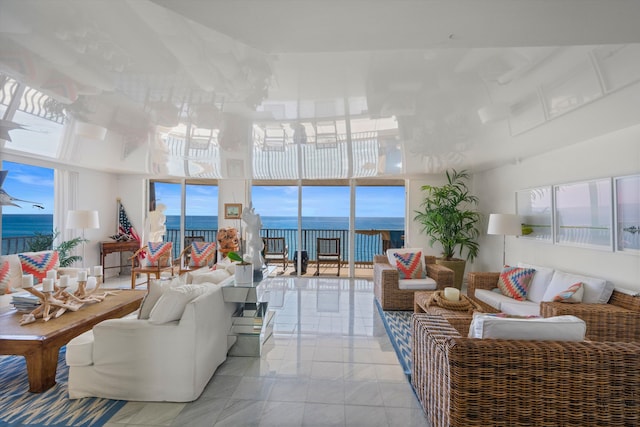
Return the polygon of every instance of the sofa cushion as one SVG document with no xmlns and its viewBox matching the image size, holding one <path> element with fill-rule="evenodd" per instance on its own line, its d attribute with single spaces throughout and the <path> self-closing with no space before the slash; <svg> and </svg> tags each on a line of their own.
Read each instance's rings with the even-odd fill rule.
<svg viewBox="0 0 640 427">
<path fill-rule="evenodd" d="M 21 274 L 33 274 L 35 283 L 41 283 L 46 276 L 47 271 L 56 269 L 59 265 L 59 257 L 57 251 L 43 251 L 39 252 L 33 252 L 19 253 L 18 257 L 20 261 L 22 272 Z"/>
<path fill-rule="evenodd" d="M 504 267 L 499 276 L 498 283 L 498 287 L 504 295 L 519 301 L 522 301 L 526 299 L 530 281 L 535 272 L 533 269 L 516 267 L 504 266 Z"/>
<path fill-rule="evenodd" d="M 509 315 L 530 316 L 540 316 L 540 307 L 539 303 L 532 302 L 527 300 L 523 301 L 518 301 L 513 300 L 502 302 L 500 306 L 500 311 L 504 313 Z"/>
<path fill-rule="evenodd" d="M 152 310 L 160 298 L 168 289 L 185 284 L 186 276 L 182 275 L 169 280 L 165 279 L 153 279 L 149 282 L 148 291 L 144 298 L 138 313 L 138 319 L 148 319 Z"/>
<path fill-rule="evenodd" d="M 554 269 L 546 267 L 518 262 L 517 266 L 523 268 L 531 268 L 536 271 L 530 281 L 529 288 L 527 295 L 527 299 L 537 303 L 541 302 L 554 273 Z"/>
<path fill-rule="evenodd" d="M 429 277 L 426 277 L 421 279 L 399 279 L 398 284 L 398 289 L 409 290 L 436 290 L 437 284 L 435 280 Z"/>
<path fill-rule="evenodd" d="M 231 275 L 227 270 L 223 269 L 219 269 L 213 270 L 205 269 L 206 271 L 199 274 L 195 274 L 191 275 L 191 284 L 202 284 L 207 283 L 218 284 L 227 278 L 231 276 Z"/>
<path fill-rule="evenodd" d="M 162 324 L 174 321 L 180 320 L 187 304 L 197 297 L 203 294 L 207 291 L 207 286 L 201 285 L 184 285 L 171 287 L 165 292 L 162 295 L 151 311 L 148 319 L 151 324 Z"/>
<path fill-rule="evenodd" d="M 423 264 L 423 256 L 422 251 L 418 251 L 414 252 L 397 252 L 393 253 L 395 261 L 392 265 L 395 266 L 399 274 L 399 279 L 403 280 L 406 279 L 422 279 L 426 277 L 426 275 Z"/>
<path fill-rule="evenodd" d="M 475 296 L 478 300 L 487 304 L 496 309 L 496 311 L 501 311 L 501 306 L 503 302 L 514 302 L 513 298 L 508 297 L 502 294 L 498 288 L 493 289 L 495 290 L 477 289 L 475 292 Z"/>
<path fill-rule="evenodd" d="M 507 318 L 485 313 L 476 313 L 473 317 L 469 331 L 469 338 L 483 338 L 529 340 L 576 341 L 583 341 L 586 330 L 586 323 L 578 317 L 569 315 L 544 318 Z"/>
<path fill-rule="evenodd" d="M 11 289 L 9 285 L 11 277 L 10 272 L 10 265 L 8 260 L 0 261 L 0 295 L 3 295 L 7 293 L 11 293 Z"/>
<path fill-rule="evenodd" d="M 561 292 L 567 289 L 574 284 L 579 282 L 583 283 L 584 293 L 582 303 L 597 303 L 604 304 L 608 302 L 610 298 L 614 288 L 613 284 L 603 279 L 572 274 L 556 270 L 542 300 L 545 301 L 551 301 Z"/>
<path fill-rule="evenodd" d="M 582 283 L 578 282 L 567 289 L 561 292 L 554 297 L 553 301 L 555 302 L 578 303 L 582 302 L 584 291 L 584 287 Z"/>
<path fill-rule="evenodd" d="M 191 251 L 189 257 L 189 266 L 194 267 L 205 267 L 208 263 L 215 252 L 216 247 L 214 242 L 192 242 Z"/>
</svg>

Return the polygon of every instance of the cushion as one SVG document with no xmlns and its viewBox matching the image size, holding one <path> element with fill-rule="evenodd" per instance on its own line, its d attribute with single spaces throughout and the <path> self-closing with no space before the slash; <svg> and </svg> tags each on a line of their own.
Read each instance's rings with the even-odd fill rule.
<svg viewBox="0 0 640 427">
<path fill-rule="evenodd" d="M 207 266 L 212 259 L 214 252 L 215 254 L 216 247 L 214 242 L 192 242 L 191 249 L 189 257 L 190 259 L 189 266 L 194 267 L 202 267 Z"/>
<path fill-rule="evenodd" d="M 422 279 L 426 277 L 425 270 L 423 264 L 423 255 L 421 250 L 416 252 L 403 252 L 399 253 L 397 252 L 393 254 L 395 261 L 392 265 L 395 266 L 398 271 L 400 280 L 407 279 Z"/>
<path fill-rule="evenodd" d="M 535 270 L 535 272 L 530 282 L 527 294 L 527 300 L 529 300 L 537 303 L 541 302 L 547 288 L 552 278 L 554 271 L 555 270 L 551 268 L 518 262 L 517 266 L 523 268 L 531 268 Z"/>
<path fill-rule="evenodd" d="M 470 326 L 469 333 L 469 338 L 483 338 L 529 340 L 575 341 L 583 341 L 586 330 L 586 323 L 578 317 L 569 315 L 544 318 L 526 318 L 500 317 L 484 313 L 475 313 Z"/>
<path fill-rule="evenodd" d="M 162 258 L 167 262 L 161 266 L 166 266 L 170 265 L 171 259 L 170 254 L 172 250 L 172 242 L 148 242 L 147 247 L 146 256 L 142 260 L 141 264 L 148 267 L 156 267 Z"/>
<path fill-rule="evenodd" d="M 225 279 L 231 276 L 231 275 L 227 270 L 223 269 L 217 270 L 210 270 L 205 273 L 201 274 L 196 274 L 192 275 L 191 280 L 191 284 L 201 284 L 208 283 L 217 284 L 221 282 Z"/>
<path fill-rule="evenodd" d="M 149 282 L 148 291 L 142 302 L 138 315 L 138 319 L 148 319 L 153 308 L 162 295 L 170 288 L 179 286 L 185 284 L 186 277 L 183 275 L 174 278 L 170 280 L 164 279 L 153 279 Z"/>
<path fill-rule="evenodd" d="M 432 278 L 426 277 L 421 279 L 400 279 L 398 285 L 398 289 L 409 290 L 435 290 L 437 286 L 436 281 Z"/>
<path fill-rule="evenodd" d="M 509 298 L 509 301 L 504 301 L 500 306 L 500 311 L 504 313 L 509 315 L 528 316 L 540 316 L 540 304 L 528 300 L 520 301 L 514 300 Z"/>
<path fill-rule="evenodd" d="M 543 297 L 543 301 L 553 301 L 554 297 L 574 284 L 579 282 L 583 283 L 584 295 L 583 293 L 582 303 L 597 303 L 604 304 L 608 302 L 610 298 L 614 288 L 613 284 L 603 279 L 567 273 L 556 270 L 553 275 L 552 279 Z"/>
<path fill-rule="evenodd" d="M 553 301 L 556 302 L 579 303 L 582 302 L 584 291 L 583 283 L 579 282 L 571 286 L 567 289 L 561 292 L 554 297 Z"/>
<path fill-rule="evenodd" d="M 43 251 L 39 252 L 19 253 L 18 256 L 20 260 L 22 270 L 22 274 L 33 274 L 35 283 L 41 283 L 46 276 L 47 271 L 55 269 L 59 266 L 59 257 L 57 251 Z"/>
<path fill-rule="evenodd" d="M 9 261 L 5 260 L 0 265 L 0 295 L 11 293 L 11 289 L 9 285 L 10 279 L 11 278 L 10 271 L 10 266 Z"/>
<path fill-rule="evenodd" d="M 168 322 L 180 320 L 187 304 L 194 299 L 206 292 L 208 286 L 198 285 L 185 285 L 187 284 L 169 288 L 160 298 L 151 311 L 148 319 L 151 324 L 163 324 Z"/>
<path fill-rule="evenodd" d="M 72 339 L 66 346 L 67 350 L 65 356 L 67 366 L 89 366 L 93 364 L 93 358 L 94 336 L 93 330 L 89 330 Z"/>
<path fill-rule="evenodd" d="M 530 281 L 536 271 L 529 268 L 525 268 L 505 266 L 500 274 L 498 282 L 498 287 L 504 295 L 519 301 L 523 301 L 526 299 Z"/>
<path fill-rule="evenodd" d="M 513 298 L 503 295 L 501 291 L 497 287 L 493 290 L 481 289 L 477 289 L 475 292 L 475 296 L 478 300 L 487 304 L 499 311 L 501 310 L 501 305 L 505 302 L 514 301 Z"/>
</svg>

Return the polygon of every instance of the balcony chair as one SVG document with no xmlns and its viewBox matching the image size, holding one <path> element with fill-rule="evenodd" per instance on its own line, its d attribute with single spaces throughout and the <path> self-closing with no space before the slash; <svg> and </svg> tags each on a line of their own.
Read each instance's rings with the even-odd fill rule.
<svg viewBox="0 0 640 427">
<path fill-rule="evenodd" d="M 320 271 L 320 262 L 337 262 L 337 272 L 336 276 L 340 275 L 341 258 L 340 255 L 340 238 L 317 238 L 317 248 L 316 252 L 317 260 L 317 269 L 314 275 L 319 277 Z"/>
<path fill-rule="evenodd" d="M 288 263 L 288 247 L 286 244 L 284 237 L 263 237 L 264 247 L 264 254 L 265 264 L 272 260 L 278 261 L 282 261 L 283 267 L 282 273 L 285 273 Z"/>
<path fill-rule="evenodd" d="M 131 262 L 131 288 L 135 290 L 136 284 L 136 280 L 137 274 L 146 274 L 147 278 L 147 285 L 149 282 L 152 273 L 158 280 L 163 272 L 170 272 L 172 276 L 179 271 L 179 265 L 177 269 L 173 262 L 172 255 L 172 242 L 148 242 L 147 244 L 136 251 L 129 259 Z"/>
</svg>

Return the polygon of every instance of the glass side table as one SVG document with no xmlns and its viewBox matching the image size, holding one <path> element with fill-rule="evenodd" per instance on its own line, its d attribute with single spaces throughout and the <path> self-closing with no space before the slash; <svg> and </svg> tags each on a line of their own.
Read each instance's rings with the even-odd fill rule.
<svg viewBox="0 0 640 427">
<path fill-rule="evenodd" d="M 276 313 L 268 308 L 269 300 L 269 293 L 267 286 L 269 276 L 277 267 L 269 266 L 263 270 L 263 279 L 249 284 L 238 284 L 232 281 L 223 286 L 222 290 L 225 302 L 235 302 L 237 306 L 232 319 L 232 326 L 230 334 L 236 337 L 236 342 L 227 353 L 231 356 L 260 356 L 264 344 L 273 333 L 273 318 Z"/>
</svg>

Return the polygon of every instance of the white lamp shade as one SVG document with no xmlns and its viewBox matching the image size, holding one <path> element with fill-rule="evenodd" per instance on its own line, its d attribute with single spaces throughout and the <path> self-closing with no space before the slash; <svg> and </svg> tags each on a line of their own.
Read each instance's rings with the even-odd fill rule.
<svg viewBox="0 0 640 427">
<path fill-rule="evenodd" d="M 494 235 L 522 235 L 522 230 L 521 221 L 519 216 L 514 214 L 490 214 L 487 232 L 487 234 Z"/>
<path fill-rule="evenodd" d="M 72 229 L 95 229 L 100 228 L 98 211 L 94 210 L 74 210 L 67 213 L 67 228 Z"/>
</svg>

